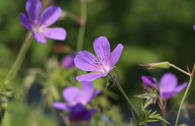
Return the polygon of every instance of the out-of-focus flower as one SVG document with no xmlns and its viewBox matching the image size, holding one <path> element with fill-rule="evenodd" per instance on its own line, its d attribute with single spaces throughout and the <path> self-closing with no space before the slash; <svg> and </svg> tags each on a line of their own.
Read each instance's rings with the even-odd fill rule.
<svg viewBox="0 0 195 126">
<path fill-rule="evenodd" d="M 75 66 L 80 69 L 86 71 L 90 71 L 91 73 L 86 74 L 78 76 L 75 78 L 79 81 L 92 81 L 98 78 L 107 76 L 110 71 L 112 70 L 119 59 L 122 51 L 123 50 L 123 46 L 122 44 L 118 44 L 116 48 L 111 52 L 110 51 L 110 45 L 108 39 L 105 37 L 100 37 L 95 40 L 93 45 L 96 56 L 87 51 L 82 51 L 78 52 L 74 60 Z"/>
<path fill-rule="evenodd" d="M 180 92 L 187 87 L 188 83 L 186 82 L 182 83 L 184 84 L 178 85 L 177 79 L 175 75 L 171 73 L 168 73 L 164 74 L 161 78 L 159 84 L 158 82 L 159 93 L 160 91 L 160 96 L 165 99 L 166 99 L 170 98 L 174 96 L 178 93 Z"/>
<path fill-rule="evenodd" d="M 82 121 L 87 121 L 91 120 L 92 115 L 96 112 L 96 109 L 88 109 L 83 105 L 79 103 L 74 106 L 70 108 L 70 112 L 68 117 L 69 121 L 70 121 L 74 123 Z"/>
<path fill-rule="evenodd" d="M 195 29 L 195 25 L 194 24 L 192 28 L 193 28 L 194 31 Z"/>
<path fill-rule="evenodd" d="M 86 106 L 92 99 L 100 93 L 100 91 L 98 90 L 94 90 L 94 88 L 92 82 L 83 82 L 82 87 L 82 89 L 80 89 L 74 86 L 69 87 L 65 89 L 64 90 L 62 94 L 66 102 L 67 103 L 61 102 L 55 102 L 51 105 L 55 108 L 60 110 L 64 110 L 69 111 L 68 117 L 69 121 L 74 122 L 84 121 L 88 121 L 92 118 L 90 117 L 97 111 L 94 109 L 87 109 Z"/>
<path fill-rule="evenodd" d="M 61 66 L 64 68 L 69 69 L 73 67 L 74 67 L 74 56 L 70 54 L 68 55 L 67 55 L 63 58 L 61 62 Z"/>
<path fill-rule="evenodd" d="M 94 97 L 100 93 L 99 89 L 98 91 L 94 90 L 94 86 L 93 86 L 92 82 L 83 82 L 82 85 L 82 90 L 77 87 L 73 86 L 68 87 L 63 90 L 63 94 L 62 94 L 64 98 L 67 103 L 61 102 L 54 102 L 52 106 L 55 108 L 59 109 L 63 109 L 65 110 L 69 109 L 73 106 L 79 103 L 83 105 L 85 105 L 91 101 Z"/>
<path fill-rule="evenodd" d="M 155 87 L 156 88 L 157 87 L 156 83 L 157 85 L 156 79 L 150 76 L 142 76 L 141 78 L 144 85 L 148 88 Z"/>
<path fill-rule="evenodd" d="M 59 27 L 57 27 L 49 28 L 47 27 L 53 24 L 57 21 L 61 14 L 61 8 L 60 8 L 56 6 L 50 6 L 47 8 L 42 12 L 42 3 L 39 1 L 41 0 L 28 0 L 25 7 L 27 12 L 28 17 L 23 13 L 20 14 L 20 21 L 23 26 L 27 29 L 31 31 L 33 35 L 36 40 L 37 41 L 45 44 L 46 43 L 46 39 L 44 38 L 48 38 L 56 40 L 65 40 L 66 36 L 66 32 L 63 28 Z"/>
</svg>

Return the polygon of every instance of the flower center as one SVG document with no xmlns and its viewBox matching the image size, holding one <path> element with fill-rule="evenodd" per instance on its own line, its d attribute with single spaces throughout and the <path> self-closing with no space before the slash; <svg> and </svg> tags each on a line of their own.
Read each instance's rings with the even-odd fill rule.
<svg viewBox="0 0 195 126">
<path fill-rule="evenodd" d="M 103 62 L 103 60 L 99 59 L 96 61 L 96 63 L 100 68 L 99 72 L 104 73 L 102 74 L 109 72 L 110 70 L 110 66 Z"/>
</svg>

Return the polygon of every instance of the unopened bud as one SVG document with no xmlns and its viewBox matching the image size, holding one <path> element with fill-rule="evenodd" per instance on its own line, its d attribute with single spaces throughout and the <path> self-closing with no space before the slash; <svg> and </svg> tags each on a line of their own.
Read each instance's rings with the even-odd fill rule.
<svg viewBox="0 0 195 126">
<path fill-rule="evenodd" d="M 156 69 L 160 68 L 163 69 L 167 69 L 171 67 L 170 63 L 168 62 L 157 62 L 159 63 L 154 63 L 148 64 L 144 65 L 146 64 L 140 64 L 140 66 L 142 66 L 148 69 Z"/>
</svg>

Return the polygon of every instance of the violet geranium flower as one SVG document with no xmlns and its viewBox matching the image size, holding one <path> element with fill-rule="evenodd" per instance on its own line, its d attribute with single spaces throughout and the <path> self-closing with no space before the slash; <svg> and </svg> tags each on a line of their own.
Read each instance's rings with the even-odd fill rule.
<svg viewBox="0 0 195 126">
<path fill-rule="evenodd" d="M 182 83 L 184 84 L 178 85 L 177 79 L 175 75 L 171 73 L 168 73 L 164 74 L 161 78 L 159 84 L 158 82 L 159 93 L 160 91 L 160 96 L 165 99 L 166 99 L 170 98 L 174 96 L 178 93 L 180 92 L 187 87 L 188 83 L 186 82 Z"/>
<path fill-rule="evenodd" d="M 57 27 L 49 28 L 47 27 L 53 24 L 57 21 L 61 14 L 61 8 L 60 8 L 56 6 L 50 6 L 47 8 L 42 12 L 42 2 L 41 4 L 40 0 L 28 0 L 25 7 L 27 12 L 28 17 L 23 13 L 20 14 L 20 21 L 23 26 L 27 29 L 31 31 L 33 35 L 36 40 L 37 41 L 41 43 L 46 43 L 46 39 L 44 38 L 48 38 L 56 40 L 65 40 L 66 36 L 66 32 L 63 28 Z"/>
<path fill-rule="evenodd" d="M 122 51 L 123 50 L 123 46 L 122 44 L 118 44 L 116 48 L 111 52 L 110 51 L 110 45 L 108 39 L 105 37 L 100 37 L 95 40 L 93 45 L 96 56 L 87 51 L 82 51 L 78 52 L 74 60 L 75 66 L 80 69 L 85 71 L 92 72 L 90 73 L 78 76 L 75 78 L 79 81 L 92 81 L 98 78 L 107 76 L 110 71 L 112 70 L 119 59 Z"/>
<path fill-rule="evenodd" d="M 71 107 L 79 103 L 80 104 L 84 105 L 84 106 L 88 104 L 94 97 L 100 93 L 100 92 L 98 89 L 97 91 L 95 90 L 94 89 L 92 82 L 82 82 L 82 89 L 79 89 L 79 88 L 75 86 L 71 86 L 67 88 L 64 89 L 62 94 L 64 98 L 67 103 L 61 102 L 54 102 L 52 106 L 57 109 L 67 110 L 71 109 Z"/>
<path fill-rule="evenodd" d="M 100 93 L 100 91 L 99 90 L 95 91 L 93 86 L 92 82 L 83 82 L 82 86 L 82 90 L 74 86 L 69 87 L 63 90 L 63 96 L 65 100 L 68 103 L 60 102 L 55 102 L 51 105 L 55 108 L 61 110 L 65 110 L 69 112 L 68 116 L 68 120 L 75 123 L 75 122 L 84 121 L 89 121 L 94 113 L 96 112 L 96 109 L 87 109 L 86 106 L 94 97 Z"/>
</svg>

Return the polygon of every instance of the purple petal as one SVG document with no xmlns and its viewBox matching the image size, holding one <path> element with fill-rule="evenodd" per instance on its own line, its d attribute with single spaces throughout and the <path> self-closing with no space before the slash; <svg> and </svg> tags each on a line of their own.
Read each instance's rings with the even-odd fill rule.
<svg viewBox="0 0 195 126">
<path fill-rule="evenodd" d="M 61 62 L 61 66 L 64 68 L 70 69 L 70 68 L 74 67 L 74 56 L 69 54 L 70 55 L 67 55 L 63 58 Z"/>
<path fill-rule="evenodd" d="M 68 110 L 69 109 L 66 104 L 65 104 L 62 102 L 54 102 L 52 105 L 52 107 L 57 108 L 55 109 Z"/>
<path fill-rule="evenodd" d="M 46 40 L 43 34 L 41 33 L 39 33 L 33 32 L 33 35 L 37 42 L 39 42 L 43 44 L 47 43 L 46 42 Z"/>
<path fill-rule="evenodd" d="M 118 44 L 116 48 L 112 51 L 111 56 L 111 66 L 114 67 L 114 66 L 118 61 L 121 55 L 123 49 L 123 45 L 122 44 Z"/>
<path fill-rule="evenodd" d="M 92 83 L 93 82 L 82 82 L 82 92 L 81 97 L 82 95 L 81 102 L 84 104 L 82 105 L 86 105 L 93 97 L 94 93 L 94 87 Z"/>
<path fill-rule="evenodd" d="M 170 73 L 168 73 L 164 74 L 161 78 L 158 86 L 159 86 L 160 93 L 162 94 L 164 92 L 170 92 L 174 91 L 175 87 L 176 89 L 177 83 L 177 79 L 175 75 Z"/>
<path fill-rule="evenodd" d="M 31 26 L 28 19 L 24 13 L 20 13 L 20 22 L 26 29 L 31 30 Z"/>
<path fill-rule="evenodd" d="M 68 102 L 68 104 L 72 106 L 73 105 L 78 104 L 76 103 L 80 103 L 81 99 L 81 90 L 78 88 L 74 86 L 71 86 L 71 87 L 64 89 L 63 94 L 64 99 Z"/>
<path fill-rule="evenodd" d="M 143 76 L 141 77 L 142 81 L 146 87 L 150 88 L 151 86 L 156 87 L 156 79 L 150 76 Z"/>
<path fill-rule="evenodd" d="M 74 60 L 75 66 L 80 69 L 86 71 L 98 71 L 100 68 L 99 64 L 97 64 L 97 58 L 92 54 L 87 51 L 80 51 L 82 52 L 78 52 Z"/>
<path fill-rule="evenodd" d="M 184 82 L 184 83 L 180 85 L 175 88 L 175 92 L 178 93 L 180 92 L 187 87 L 188 83 L 186 82 Z"/>
<path fill-rule="evenodd" d="M 71 110 L 69 116 L 69 120 L 72 122 L 77 123 L 75 122 L 85 121 L 89 121 L 90 120 L 92 116 L 96 111 L 95 109 L 91 109 L 89 110 L 84 106 L 82 104 L 78 104 L 74 106 L 71 108 Z"/>
<path fill-rule="evenodd" d="M 46 27 L 56 22 L 60 16 L 62 11 L 60 10 L 62 9 L 56 6 L 49 6 L 49 7 L 45 9 L 41 16 L 40 21 L 40 26 L 42 27 Z"/>
<path fill-rule="evenodd" d="M 81 82 L 84 81 L 93 81 L 98 78 L 103 77 L 104 77 L 109 73 L 104 74 L 100 73 L 89 73 L 87 74 L 81 75 L 76 77 L 77 80 Z"/>
<path fill-rule="evenodd" d="M 26 10 L 30 19 L 31 23 L 36 23 L 39 19 L 40 14 L 42 6 L 41 2 L 39 1 L 41 0 L 28 0 L 26 4 Z"/>
<path fill-rule="evenodd" d="M 172 91 L 163 91 L 165 92 L 161 93 L 161 97 L 165 99 L 166 99 L 170 98 L 174 96 L 178 93 L 180 92 L 187 87 L 188 83 L 186 82 L 178 86 Z"/>
<path fill-rule="evenodd" d="M 66 36 L 67 35 L 65 30 L 62 28 L 56 27 L 54 28 L 47 28 L 41 31 L 44 35 L 45 37 L 56 40 L 65 40 Z"/>
<path fill-rule="evenodd" d="M 85 114 L 85 117 L 84 115 L 83 120 L 89 121 L 90 120 L 91 120 L 93 114 L 94 114 L 98 111 L 95 109 L 92 109 L 88 110 L 87 114 Z"/>
<path fill-rule="evenodd" d="M 109 63 L 110 61 L 110 45 L 108 39 L 105 37 L 100 37 L 95 40 L 93 45 L 94 49 L 95 52 L 98 57 L 98 58 L 100 61 L 101 62 L 104 64 L 111 64 Z"/>
<path fill-rule="evenodd" d="M 164 99 L 168 99 L 176 95 L 177 93 L 173 91 L 171 92 L 164 92 L 159 95 Z"/>
</svg>

